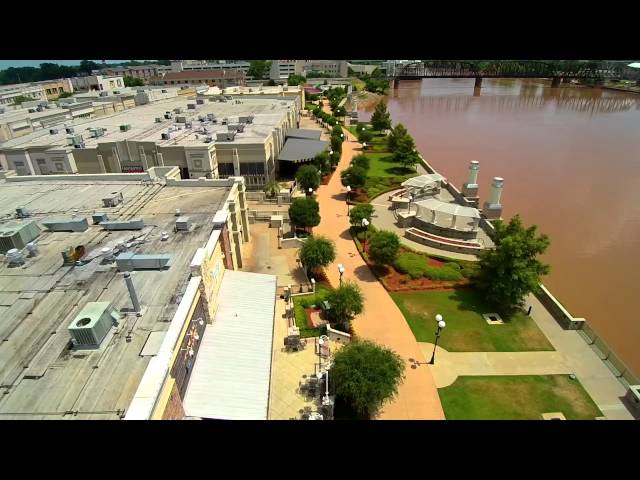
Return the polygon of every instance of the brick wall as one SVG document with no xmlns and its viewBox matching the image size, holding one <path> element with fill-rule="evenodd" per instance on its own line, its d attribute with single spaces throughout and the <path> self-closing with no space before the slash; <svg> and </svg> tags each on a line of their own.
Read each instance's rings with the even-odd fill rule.
<svg viewBox="0 0 640 480">
<path fill-rule="evenodd" d="M 175 383 L 174 382 L 171 392 L 170 396 L 162 416 L 162 420 L 180 420 L 184 418 L 185 414 L 183 407 L 181 398 Z"/>
</svg>

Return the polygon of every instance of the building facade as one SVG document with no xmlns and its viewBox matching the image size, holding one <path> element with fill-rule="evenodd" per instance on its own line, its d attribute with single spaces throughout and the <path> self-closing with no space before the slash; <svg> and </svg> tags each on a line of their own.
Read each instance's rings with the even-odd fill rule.
<svg viewBox="0 0 640 480">
<path fill-rule="evenodd" d="M 102 91 L 111 90 L 124 87 L 124 82 L 122 76 L 120 76 L 88 75 L 90 76 L 76 77 L 70 79 L 75 90 L 86 91 Z"/>
<path fill-rule="evenodd" d="M 179 72 L 197 70 L 229 70 L 233 69 L 242 71 L 246 76 L 250 66 L 249 62 L 237 61 L 229 61 L 209 62 L 205 60 L 175 60 L 171 62 L 170 71 Z"/>
<path fill-rule="evenodd" d="M 269 78 L 276 81 L 279 80 L 284 80 L 288 79 L 290 75 L 304 75 L 304 68 L 306 61 L 302 60 L 272 60 Z"/>
<path fill-rule="evenodd" d="M 170 72 L 153 80 L 151 84 L 158 85 L 196 85 L 203 84 L 214 87 L 224 88 L 234 86 L 244 86 L 246 82 L 245 74 L 241 71 L 236 69 L 230 70 L 187 70 L 179 72 Z"/>
</svg>

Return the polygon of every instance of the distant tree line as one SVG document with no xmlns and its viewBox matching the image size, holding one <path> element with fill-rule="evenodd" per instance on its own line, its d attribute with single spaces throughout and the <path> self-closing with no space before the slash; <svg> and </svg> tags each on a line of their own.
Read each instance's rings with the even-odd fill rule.
<svg viewBox="0 0 640 480">
<path fill-rule="evenodd" d="M 90 75 L 92 70 L 97 70 L 104 67 L 103 65 L 93 61 L 87 60 L 82 60 L 78 66 L 70 66 L 47 62 L 41 63 L 39 67 L 11 67 L 0 71 L 0 85 L 41 81 L 80 76 L 86 75 Z M 131 60 L 117 64 L 109 64 L 108 67 L 127 66 L 137 66 L 151 64 L 169 65 L 171 61 L 167 60 L 147 61 L 142 62 Z"/>
</svg>

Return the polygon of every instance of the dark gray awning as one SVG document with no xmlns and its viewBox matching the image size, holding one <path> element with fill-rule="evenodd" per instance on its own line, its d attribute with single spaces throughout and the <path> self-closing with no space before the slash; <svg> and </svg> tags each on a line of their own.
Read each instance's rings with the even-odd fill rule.
<svg viewBox="0 0 640 480">
<path fill-rule="evenodd" d="M 305 139 L 320 140 L 321 134 L 321 130 L 307 129 L 299 129 L 291 128 L 286 130 L 286 138 L 294 138 Z"/>
<path fill-rule="evenodd" d="M 278 157 L 278 160 L 296 162 L 307 161 L 312 159 L 317 155 L 323 152 L 327 147 L 329 143 L 328 141 L 304 139 L 292 138 L 288 138 L 285 143 Z"/>
</svg>

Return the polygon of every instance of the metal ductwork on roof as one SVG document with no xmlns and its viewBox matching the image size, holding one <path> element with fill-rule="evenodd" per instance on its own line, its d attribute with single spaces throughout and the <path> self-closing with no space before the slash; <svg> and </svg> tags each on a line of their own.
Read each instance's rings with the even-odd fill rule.
<svg viewBox="0 0 640 480">
<path fill-rule="evenodd" d="M 86 217 L 73 218 L 69 217 L 59 217 L 57 218 L 49 218 L 42 221 L 41 222 L 50 232 L 83 232 L 90 228 Z"/>
<path fill-rule="evenodd" d="M 129 252 L 120 253 L 116 258 L 116 263 L 118 270 L 122 271 L 143 270 L 151 269 L 153 270 L 169 268 L 171 264 L 172 255 L 166 254 L 137 254 Z"/>
<path fill-rule="evenodd" d="M 140 230 L 144 227 L 144 223 L 143 219 L 139 218 L 137 219 L 104 221 L 99 224 L 106 230 Z"/>
</svg>

